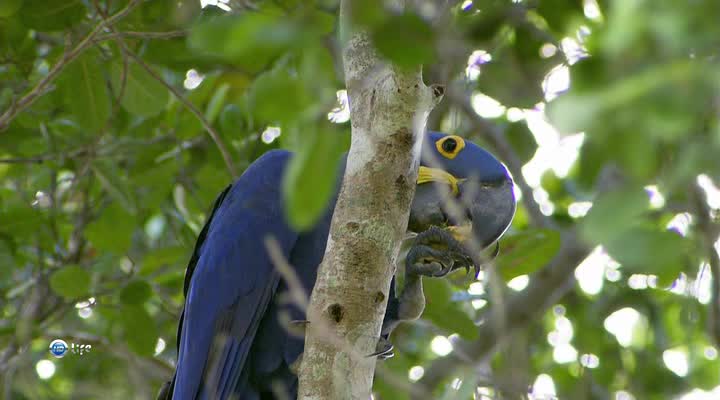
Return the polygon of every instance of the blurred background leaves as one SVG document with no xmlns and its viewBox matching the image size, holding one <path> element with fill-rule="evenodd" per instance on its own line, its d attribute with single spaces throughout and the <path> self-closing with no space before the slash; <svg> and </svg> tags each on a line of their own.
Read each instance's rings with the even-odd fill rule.
<svg viewBox="0 0 720 400">
<path fill-rule="evenodd" d="M 508 165 L 522 197 L 515 221 L 500 245 L 500 255 L 479 280 L 426 280 L 427 310 L 419 322 L 402 325 L 393 335 L 396 357 L 380 365 L 375 385 L 377 399 L 413 398 L 408 388 L 424 384 L 423 393 L 441 399 L 560 398 L 583 399 L 719 399 L 720 267 L 717 255 L 720 163 L 718 44 L 720 3 L 713 0 L 569 0 L 413 1 L 404 11 L 382 0 L 352 2 L 351 23 L 368 30 L 381 54 L 402 69 L 423 62 L 426 83 L 447 83 L 450 94 L 429 118 L 428 128 L 463 135 L 488 148 Z M 341 74 L 337 0 L 99 1 L 4 0 L 0 4 L 0 376 L 0 397 L 16 399 L 148 398 L 171 376 L 176 356 L 175 338 L 181 305 L 184 270 L 199 231 L 217 194 L 262 153 L 275 147 L 298 152 L 283 183 L 289 221 L 300 230 L 309 227 L 322 212 L 336 178 L 338 156 L 349 147 L 348 101 Z M 89 353 L 54 359 L 47 350 L 54 338 L 93 346 Z M 484 337 L 490 318 L 507 309 L 512 331 Z"/>
</svg>

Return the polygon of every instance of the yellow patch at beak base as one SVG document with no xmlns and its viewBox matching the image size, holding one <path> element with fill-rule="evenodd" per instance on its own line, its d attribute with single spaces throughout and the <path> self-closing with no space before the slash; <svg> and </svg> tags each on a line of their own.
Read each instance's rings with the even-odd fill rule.
<svg viewBox="0 0 720 400">
<path fill-rule="evenodd" d="M 458 184 L 465 179 L 458 179 L 451 174 L 443 170 L 439 169 L 420 166 L 418 172 L 417 185 L 430 182 L 435 182 L 446 183 L 451 186 L 452 193 L 456 196 L 459 194 Z"/>
</svg>

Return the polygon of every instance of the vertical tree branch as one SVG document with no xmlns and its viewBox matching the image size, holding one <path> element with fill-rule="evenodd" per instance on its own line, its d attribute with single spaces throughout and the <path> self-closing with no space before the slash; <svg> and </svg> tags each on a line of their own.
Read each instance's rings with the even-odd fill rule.
<svg viewBox="0 0 720 400">
<path fill-rule="evenodd" d="M 350 104 L 352 139 L 345 173 L 332 221 L 325 256 L 319 270 L 307 315 L 310 322 L 306 330 L 305 352 L 299 376 L 299 399 L 369 399 L 376 359 L 356 356 L 374 352 L 387 303 L 389 288 L 401 242 L 407 227 L 410 203 L 414 194 L 423 133 L 427 116 L 442 96 L 442 90 L 434 90 L 424 85 L 419 66 L 411 71 L 400 71 L 385 63 L 379 58 L 366 33 L 354 30 L 344 45 L 343 52 L 344 69 Z M 317 327 L 329 325 L 348 346 L 342 346 L 327 340 Z M 344 0 L 341 5 L 341 21 L 345 32 L 349 32 L 349 0 Z"/>
<path fill-rule="evenodd" d="M 697 224 L 699 233 L 702 235 L 701 241 L 705 251 L 712 278 L 711 291 L 711 300 L 708 309 L 708 334 L 713 342 L 720 347 L 720 256 L 715 246 L 720 230 L 718 226 L 713 220 L 712 215 L 713 211 L 710 207 L 707 200 L 707 195 L 700 186 L 696 186 L 691 189 L 693 196 L 695 209 L 695 213 L 698 220 Z"/>
</svg>

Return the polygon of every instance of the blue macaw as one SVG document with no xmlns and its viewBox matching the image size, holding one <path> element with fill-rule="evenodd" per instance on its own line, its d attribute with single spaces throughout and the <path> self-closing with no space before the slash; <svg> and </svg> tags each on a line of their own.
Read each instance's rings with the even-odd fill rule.
<svg viewBox="0 0 720 400">
<path fill-rule="evenodd" d="M 296 399 L 297 387 L 296 367 L 304 348 L 304 338 L 291 332 L 304 322 L 304 312 L 281 300 L 287 289 L 287 284 L 273 266 L 264 244 L 264 237 L 273 236 L 308 293 L 312 290 L 325 249 L 332 215 L 339 190 L 335 192 L 324 215 L 311 230 L 302 233 L 294 231 L 285 219 L 281 191 L 281 180 L 292 153 L 282 150 L 273 150 L 266 153 L 249 166 L 239 179 L 222 192 L 216 201 L 212 212 L 200 234 L 188 266 L 184 287 L 186 299 L 178 330 L 178 360 L 175 376 L 161 391 L 160 398 L 185 400 L 204 399 L 226 399 L 259 400 L 283 397 Z M 458 136 L 432 132 L 425 134 L 417 188 L 411 207 L 408 229 L 419 234 L 405 264 L 406 284 L 397 298 L 393 278 L 385 317 L 376 355 L 382 358 L 393 354 L 387 337 L 399 321 L 417 318 L 425 305 L 419 276 L 442 276 L 460 267 L 478 266 L 458 244 L 469 238 L 485 247 L 495 242 L 507 229 L 516 210 L 512 181 L 505 167 L 486 150 Z M 447 227 L 471 226 L 462 234 L 448 234 Z M 462 208 L 459 214 L 450 211 L 452 200 Z M 339 175 L 342 180 L 345 162 L 343 157 Z M 437 242 L 447 244 L 438 251 Z"/>
</svg>

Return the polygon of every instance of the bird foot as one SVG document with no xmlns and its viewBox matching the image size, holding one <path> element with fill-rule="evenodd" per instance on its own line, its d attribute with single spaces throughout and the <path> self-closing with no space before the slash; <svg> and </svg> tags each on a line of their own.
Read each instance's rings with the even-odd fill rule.
<svg viewBox="0 0 720 400">
<path fill-rule="evenodd" d="M 475 265 L 470 257 L 466 255 L 464 247 L 454 238 L 452 233 L 434 226 L 416 236 L 415 241 L 406 258 L 406 273 L 431 277 L 443 277 L 453 271 L 461 268 L 465 268 L 468 274 L 471 267 L 475 269 L 475 278 L 479 273 L 479 267 Z"/>
<path fill-rule="evenodd" d="M 376 345 L 376 351 L 366 357 L 378 357 L 378 359 L 383 360 L 390 358 L 394 356 L 394 347 L 390 341 L 384 337 L 380 337 Z"/>
</svg>

